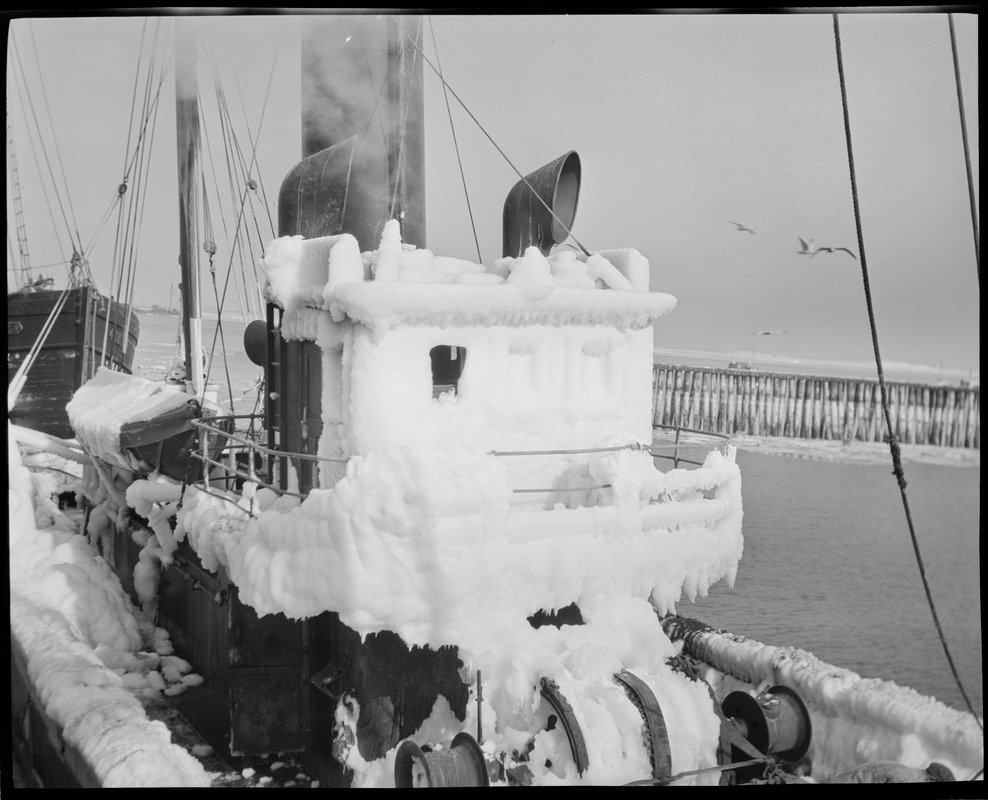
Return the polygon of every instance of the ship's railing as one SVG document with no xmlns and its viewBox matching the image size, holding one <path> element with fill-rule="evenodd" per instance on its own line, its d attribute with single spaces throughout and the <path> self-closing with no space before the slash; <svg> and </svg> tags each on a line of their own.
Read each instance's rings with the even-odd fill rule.
<svg viewBox="0 0 988 800">
<path fill-rule="evenodd" d="M 725 455 L 730 444 L 730 436 L 674 426 L 653 425 L 653 441 L 651 445 L 645 445 L 637 442 L 609 447 L 578 449 L 561 449 L 518 451 L 490 451 L 493 456 L 524 456 L 571 455 L 613 452 L 629 449 L 633 450 L 646 451 L 655 459 L 672 460 L 674 468 L 679 468 L 682 463 L 700 467 L 704 460 L 697 460 L 682 454 L 684 450 L 690 453 L 701 447 L 705 449 L 704 458 L 713 443 Z M 559 493 L 584 492 L 596 489 L 612 488 L 610 484 L 564 488 L 538 488 L 514 489 L 513 493 Z M 655 431 L 675 434 L 672 443 L 655 442 Z"/>
<path fill-rule="evenodd" d="M 702 466 L 702 462 L 680 455 L 681 450 L 693 451 L 699 448 L 706 448 L 709 453 L 709 446 L 715 443 L 722 454 L 726 455 L 731 441 L 729 435 L 676 426 L 657 424 L 653 424 L 653 442 L 649 450 L 653 458 L 672 460 L 674 468 L 678 468 L 681 463 Z M 667 437 L 672 436 L 674 440 L 670 443 L 656 443 L 656 433 Z"/>
<path fill-rule="evenodd" d="M 267 476 L 257 470 L 255 456 L 268 456 L 271 460 L 298 459 L 315 462 L 346 463 L 349 457 L 322 456 L 273 449 L 262 445 L 240 432 L 225 430 L 215 423 L 227 420 L 258 420 L 257 415 L 227 415 L 209 417 L 191 422 L 199 431 L 199 450 L 192 455 L 203 463 L 206 471 L 213 474 L 195 484 L 198 489 L 223 499 L 228 499 L 209 491 L 208 486 L 220 483 L 228 490 L 236 488 L 238 482 L 251 482 L 262 488 L 267 488 L 279 495 L 290 495 L 304 500 L 305 495 L 282 488 L 266 480 Z M 219 461 L 210 457 L 210 450 L 215 452 L 217 439 L 221 439 L 226 461 Z M 245 458 L 237 460 L 238 454 L 246 454 Z"/>
<path fill-rule="evenodd" d="M 199 430 L 200 450 L 192 455 L 204 464 L 204 472 L 210 476 L 194 483 L 199 490 L 223 499 L 228 499 L 208 489 L 219 482 L 228 490 L 237 488 L 238 483 L 250 482 L 281 495 L 287 495 L 304 499 L 305 495 L 282 488 L 270 482 L 255 468 L 256 456 L 268 456 L 270 464 L 275 459 L 300 459 L 314 462 L 345 463 L 350 459 L 345 456 L 321 456 L 273 449 L 260 444 L 244 434 L 222 428 L 218 423 L 228 420 L 257 420 L 256 415 L 228 415 L 211 417 L 191 422 Z M 612 452 L 628 449 L 648 452 L 655 459 L 672 460 L 674 469 L 683 464 L 702 466 L 703 461 L 687 457 L 683 452 L 703 448 L 708 451 L 713 442 L 725 454 L 730 441 L 730 436 L 674 426 L 653 425 L 653 441 L 650 446 L 636 442 L 609 447 L 508 451 L 488 451 L 494 457 L 525 457 L 555 455 L 563 456 Z M 514 493 L 549 493 L 562 494 L 611 488 L 610 483 L 590 486 L 512 489 Z M 224 461 L 214 459 L 209 454 L 217 450 L 217 438 L 221 441 Z M 656 432 L 673 436 L 673 441 L 667 443 L 657 440 Z M 246 458 L 238 459 L 237 454 L 245 454 Z"/>
</svg>

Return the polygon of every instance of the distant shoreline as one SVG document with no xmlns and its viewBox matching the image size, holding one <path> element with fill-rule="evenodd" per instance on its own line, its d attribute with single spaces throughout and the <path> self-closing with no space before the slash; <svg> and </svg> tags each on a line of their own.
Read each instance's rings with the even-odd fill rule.
<svg viewBox="0 0 988 800">
<path fill-rule="evenodd" d="M 170 309 L 158 306 L 146 307 L 137 307 L 135 306 L 133 310 L 139 314 L 143 314 L 155 316 L 180 316 L 180 312 L 177 308 Z"/>
</svg>

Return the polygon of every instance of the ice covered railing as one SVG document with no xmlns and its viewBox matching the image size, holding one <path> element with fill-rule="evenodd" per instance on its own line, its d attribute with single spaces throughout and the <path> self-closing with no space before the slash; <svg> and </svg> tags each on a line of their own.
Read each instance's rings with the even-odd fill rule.
<svg viewBox="0 0 988 800">
<path fill-rule="evenodd" d="M 731 442 L 730 435 L 674 426 L 653 424 L 653 442 L 649 449 L 654 458 L 673 461 L 673 468 L 678 468 L 681 463 L 697 465 L 701 465 L 703 460 L 696 460 L 698 452 L 705 452 L 711 449 L 717 449 L 726 455 Z"/>
<path fill-rule="evenodd" d="M 410 643 L 437 646 L 456 642 L 465 622 L 507 615 L 523 619 L 541 609 L 555 609 L 603 595 L 650 597 L 659 610 L 672 610 L 684 594 L 691 599 L 721 578 L 732 582 L 742 551 L 740 481 L 733 450 L 709 452 L 701 467 L 658 472 L 647 449 L 624 448 L 603 454 L 590 465 L 590 478 L 610 487 L 595 506 L 552 503 L 550 509 L 517 507 L 501 461 L 509 457 L 447 449 L 396 447 L 349 460 L 344 477 L 330 489 L 313 489 L 302 501 L 247 482 L 240 493 L 187 486 L 175 533 L 178 539 L 187 537 L 208 570 L 223 565 L 238 586 L 241 598 L 261 614 L 281 612 L 298 619 L 334 609 L 358 633 L 393 630 Z"/>
<path fill-rule="evenodd" d="M 812 721 L 813 739 L 810 752 L 814 777 L 822 780 L 867 761 L 891 761 L 922 769 L 935 760 L 949 768 L 959 780 L 966 780 L 984 768 L 984 743 L 982 725 L 972 716 L 893 682 L 863 677 L 851 671 L 819 660 L 812 654 L 796 648 L 772 646 L 736 634 L 724 632 L 687 617 L 668 616 L 661 623 L 673 642 L 682 643 L 683 654 L 699 660 L 704 665 L 704 679 L 711 684 L 719 700 L 736 690 L 750 691 L 749 687 L 782 684 L 796 691 L 805 703 Z"/>
<path fill-rule="evenodd" d="M 203 466 L 202 479 L 191 482 L 207 493 L 212 486 L 229 491 L 250 483 L 279 495 L 287 495 L 302 499 L 305 495 L 271 482 L 269 468 L 274 459 L 301 459 L 316 463 L 323 462 L 347 464 L 349 457 L 323 456 L 269 448 L 244 433 L 230 430 L 226 422 L 243 418 L 233 415 L 196 420 L 191 423 L 199 432 L 200 450 L 192 454 Z M 654 460 L 672 460 L 673 469 L 679 469 L 681 464 L 702 468 L 705 460 L 696 460 L 696 453 L 716 450 L 727 457 L 730 447 L 730 438 L 726 435 L 668 426 L 657 426 L 655 430 L 673 437 L 671 442 L 657 436 L 651 446 L 637 443 L 611 447 L 515 451 L 489 451 L 490 455 L 500 458 L 517 458 L 547 456 L 595 456 L 627 450 L 648 452 Z M 609 482 L 595 485 L 585 485 L 512 488 L 513 494 L 582 495 L 613 487 Z M 680 480 L 677 485 L 678 494 L 694 490 L 689 481 Z M 669 498 L 668 493 L 655 493 L 654 502 Z M 217 460 L 211 455 L 220 449 L 224 452 L 223 461 Z M 588 504 L 607 504 L 605 500 Z M 705 481 L 697 481 L 697 488 Z"/>
</svg>

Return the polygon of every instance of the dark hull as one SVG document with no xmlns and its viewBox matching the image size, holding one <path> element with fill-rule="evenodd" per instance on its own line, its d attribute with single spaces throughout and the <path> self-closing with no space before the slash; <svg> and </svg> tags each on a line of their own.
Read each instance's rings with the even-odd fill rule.
<svg viewBox="0 0 988 800">
<path fill-rule="evenodd" d="M 131 372 L 139 336 L 139 320 L 133 310 L 115 303 L 110 307 L 110 301 L 91 287 L 69 290 L 65 303 L 31 369 L 9 418 L 13 423 L 63 438 L 72 438 L 73 434 L 65 408 L 75 391 L 94 374 L 98 366 L 107 365 L 127 373 Z M 62 292 L 58 290 L 8 294 L 8 385 L 32 348 Z M 104 337 L 109 309 L 109 332 L 104 353 Z"/>
</svg>

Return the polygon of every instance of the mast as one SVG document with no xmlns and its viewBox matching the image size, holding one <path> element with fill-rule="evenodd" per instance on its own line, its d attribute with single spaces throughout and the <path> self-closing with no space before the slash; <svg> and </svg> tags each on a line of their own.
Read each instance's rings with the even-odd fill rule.
<svg viewBox="0 0 988 800">
<path fill-rule="evenodd" d="M 178 155 L 180 264 L 182 281 L 181 288 L 185 350 L 186 384 L 189 390 L 199 398 L 204 394 L 201 317 L 197 216 L 198 208 L 196 187 L 199 170 L 199 120 L 197 90 L 197 70 L 196 47 L 192 20 L 180 17 L 176 21 L 176 115 Z"/>
<path fill-rule="evenodd" d="M 8 150 L 13 208 L 15 213 L 15 221 L 20 259 L 19 266 L 19 272 L 15 270 L 15 278 L 18 289 L 32 283 L 26 229 L 24 219 L 18 169 L 14 146 L 14 138 L 8 97 L 6 112 Z M 8 235 L 8 248 L 13 251 Z"/>
</svg>

